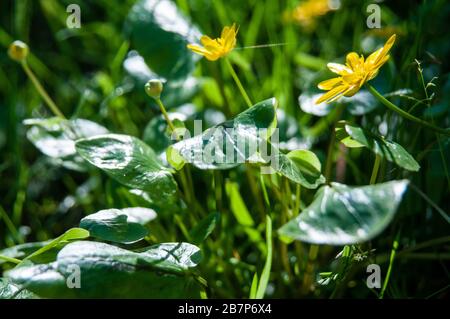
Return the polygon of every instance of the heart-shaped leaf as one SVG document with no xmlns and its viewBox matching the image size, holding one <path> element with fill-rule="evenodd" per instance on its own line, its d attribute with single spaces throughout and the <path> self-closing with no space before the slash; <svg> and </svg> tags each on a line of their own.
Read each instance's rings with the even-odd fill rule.
<svg viewBox="0 0 450 319">
<path fill-rule="evenodd" d="M 125 135 L 109 134 L 78 140 L 76 143 L 76 150 L 82 157 L 93 165 L 103 170 L 110 176 L 119 182 L 129 187 L 143 190 L 148 192 L 153 200 L 160 202 L 173 202 L 176 191 L 176 183 L 172 175 L 168 169 L 164 167 L 151 147 L 135 137 Z"/>
<path fill-rule="evenodd" d="M 27 132 L 27 138 L 44 154 L 50 157 L 56 165 L 61 165 L 72 170 L 82 171 L 86 171 L 86 164 L 84 160 L 76 154 L 75 145 L 75 140 L 80 138 L 109 133 L 107 129 L 96 123 L 85 119 L 65 120 L 55 117 L 47 119 L 28 119 L 24 121 L 24 124 L 30 127 Z"/>
<path fill-rule="evenodd" d="M 306 150 L 298 150 L 292 151 L 287 154 L 286 155 L 272 146 L 272 152 L 276 152 L 272 157 L 270 165 L 277 172 L 283 175 L 293 181 L 309 189 L 314 189 L 325 182 L 325 178 L 321 173 L 321 164 L 318 158 L 313 152 Z"/>
<path fill-rule="evenodd" d="M 152 209 L 138 208 L 131 208 L 122 210 L 114 209 L 103 210 L 93 214 L 89 215 L 80 221 L 80 227 L 88 230 L 91 236 L 103 240 L 120 243 L 129 244 L 140 240 L 148 235 L 148 230 L 142 225 L 156 217 L 156 213 Z M 140 211 L 144 216 L 139 216 Z"/>
<path fill-rule="evenodd" d="M 279 229 L 279 235 L 310 243 L 318 244 L 341 245 L 360 243 L 371 239 L 383 231 L 392 219 L 400 203 L 408 184 L 407 179 L 379 184 L 359 187 L 350 187 L 343 184 L 333 183 L 320 189 L 313 202 L 294 219 L 290 221 Z"/>
<path fill-rule="evenodd" d="M 181 78 L 185 77 L 194 69 L 195 63 L 200 57 L 187 49 L 187 44 L 196 42 L 201 35 L 196 26 L 192 24 L 176 6 L 172 1 L 166 0 L 139 0 L 132 8 L 128 16 L 126 26 L 126 31 L 127 35 L 130 39 L 132 47 L 136 49 L 144 58 L 148 66 L 155 72 L 161 76 L 168 79 Z"/>
<path fill-rule="evenodd" d="M 420 169 L 420 165 L 415 160 L 402 146 L 397 143 L 390 141 L 379 135 L 367 131 L 361 128 L 341 120 L 336 127 L 336 136 L 342 143 L 348 147 L 365 147 L 389 161 L 392 162 L 401 167 L 411 171 L 417 171 Z"/>
<path fill-rule="evenodd" d="M 181 141 L 169 147 L 167 153 L 168 162 L 174 167 L 179 169 L 186 161 L 201 169 L 228 169 L 239 165 L 245 162 L 252 156 L 258 152 L 258 146 L 273 133 L 273 130 L 276 126 L 276 116 L 277 100 L 273 98 L 261 102 L 241 113 L 233 119 L 214 126 L 208 129 L 201 134 Z"/>
<path fill-rule="evenodd" d="M 5 274 L 14 283 L 22 286 L 42 297 L 73 298 L 178 298 L 199 297 L 199 286 L 189 273 L 189 269 L 196 266 L 201 258 L 199 249 L 195 246 L 185 243 L 169 243 L 152 246 L 139 253 L 133 252 L 107 244 L 82 241 L 69 244 L 60 251 L 55 262 L 42 265 L 29 265 L 15 268 Z M 70 289 L 67 283 L 76 284 L 78 279 L 78 289 Z"/>
</svg>

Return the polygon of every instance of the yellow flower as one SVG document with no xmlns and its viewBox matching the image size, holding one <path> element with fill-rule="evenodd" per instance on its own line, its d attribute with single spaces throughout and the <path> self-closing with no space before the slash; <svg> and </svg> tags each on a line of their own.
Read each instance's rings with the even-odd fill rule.
<svg viewBox="0 0 450 319">
<path fill-rule="evenodd" d="M 329 7 L 328 0 L 309 0 L 299 4 L 292 12 L 292 19 L 305 27 L 311 27 L 315 23 L 315 19 L 320 16 L 324 15 L 332 9 Z"/>
<path fill-rule="evenodd" d="M 346 57 L 346 65 L 334 63 L 328 63 L 327 66 L 330 70 L 340 76 L 319 83 L 317 88 L 328 91 L 316 101 L 316 105 L 325 102 L 329 103 L 336 100 L 342 96 L 352 96 L 359 91 L 362 85 L 376 77 L 382 65 L 387 62 L 390 56 L 388 54 L 395 41 L 396 36 L 394 33 L 388 40 L 383 47 L 374 52 L 365 60 L 363 56 L 358 56 L 358 54 L 354 52 L 349 53 Z"/>
<path fill-rule="evenodd" d="M 214 61 L 222 57 L 227 55 L 231 51 L 232 51 L 236 44 L 236 36 L 238 32 L 234 23 L 232 26 L 225 26 L 222 31 L 221 37 L 216 39 L 212 39 L 204 34 L 201 38 L 200 41 L 203 47 L 199 45 L 195 44 L 191 44 L 187 45 L 189 49 L 198 54 L 205 56 L 209 61 Z"/>
</svg>

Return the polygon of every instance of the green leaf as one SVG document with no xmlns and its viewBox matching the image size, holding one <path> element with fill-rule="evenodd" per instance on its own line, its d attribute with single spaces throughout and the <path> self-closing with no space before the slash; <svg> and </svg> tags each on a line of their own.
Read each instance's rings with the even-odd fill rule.
<svg viewBox="0 0 450 319">
<path fill-rule="evenodd" d="M 417 171 L 420 169 L 420 165 L 415 160 L 402 146 L 397 143 L 390 141 L 379 135 L 367 131 L 359 127 L 350 124 L 344 121 L 338 123 L 336 130 L 336 136 L 342 143 L 348 147 L 365 147 L 389 161 L 405 169 L 412 171 Z"/>
<path fill-rule="evenodd" d="M 220 220 L 220 214 L 219 212 L 215 212 L 210 214 L 201 220 L 190 232 L 190 236 L 192 243 L 197 245 L 202 243 L 212 232 Z"/>
<path fill-rule="evenodd" d="M 286 155 L 281 152 L 272 146 L 272 152 L 275 152 L 274 159 L 272 159 L 270 164 L 273 169 L 284 176 L 295 182 L 300 184 L 305 187 L 310 189 L 314 189 L 325 182 L 325 178 L 321 173 L 321 164 L 318 158 L 313 152 L 306 150 L 299 150 L 291 151 Z"/>
<path fill-rule="evenodd" d="M 87 230 L 80 228 L 72 228 L 68 230 L 65 233 L 58 237 L 52 240 L 47 244 L 41 248 L 31 254 L 24 259 L 29 260 L 50 250 L 55 247 L 56 247 L 62 243 L 69 242 L 67 241 L 75 240 L 84 239 L 89 237 L 89 233 Z"/>
<path fill-rule="evenodd" d="M 261 299 L 264 297 L 268 283 L 269 283 L 271 269 L 272 263 L 272 221 L 270 216 L 266 214 L 266 241 L 267 253 L 266 260 L 259 282 L 257 291 L 255 297 L 257 299 Z"/>
<path fill-rule="evenodd" d="M 149 68 L 161 76 L 170 79 L 184 77 L 193 71 L 195 62 L 199 60 L 200 56 L 195 54 L 187 48 L 187 44 L 192 43 L 196 43 L 200 39 L 201 35 L 196 26 L 192 24 L 176 6 L 172 1 L 166 0 L 140 0 L 132 8 L 128 16 L 126 24 L 126 32 L 132 45 L 144 58 Z"/>
<path fill-rule="evenodd" d="M 258 273 L 257 275 L 256 271 L 253 277 L 250 290 L 249 299 L 256 299 L 256 295 L 258 286 Z"/>
<path fill-rule="evenodd" d="M 38 297 L 34 295 L 34 294 L 18 286 L 11 283 L 6 279 L 4 278 L 0 278 L 0 300 L 3 299 L 34 299 Z"/>
<path fill-rule="evenodd" d="M 302 211 L 300 215 L 283 226 L 277 231 L 281 235 L 314 244 L 345 245 L 364 242 L 373 238 L 385 229 L 392 219 L 400 203 L 408 184 L 407 179 L 379 184 L 359 187 L 350 187 L 343 184 L 333 183 L 320 189 L 312 203 Z"/>
<path fill-rule="evenodd" d="M 227 181 L 225 187 L 226 185 L 226 191 L 228 196 L 230 200 L 230 207 L 233 214 L 240 225 L 249 227 L 254 226 L 254 221 L 247 208 L 244 201 L 241 196 L 239 189 L 239 185 L 233 182 Z"/>
<path fill-rule="evenodd" d="M 80 221 L 80 227 L 89 231 L 91 236 L 103 240 L 120 243 L 129 244 L 140 240 L 148 235 L 148 230 L 142 225 L 156 217 L 156 213 L 152 209 L 138 208 L 121 210 L 113 209 L 103 210 L 87 216 Z M 138 214 L 142 212 L 142 216 Z"/>
<path fill-rule="evenodd" d="M 68 245 L 60 251 L 55 262 L 42 265 L 33 265 L 18 267 L 6 273 L 7 278 L 42 297 L 51 298 L 179 298 L 199 297 L 200 288 L 188 271 L 198 264 L 201 258 L 199 249 L 195 246 L 185 243 L 168 243 L 152 246 L 139 253 L 133 252 L 114 246 L 102 243 L 80 241 Z M 69 289 L 67 284 L 73 277 L 77 268 L 79 269 L 80 288 Z"/>
<path fill-rule="evenodd" d="M 129 187 L 143 190 L 149 193 L 152 199 L 156 202 L 173 202 L 176 191 L 176 183 L 172 175 L 168 169 L 164 167 L 151 147 L 140 140 L 134 137 L 126 135 L 110 134 L 83 139 L 76 142 L 76 147 L 77 151 L 82 157 L 93 165 L 103 170 L 110 176 L 119 182 Z"/>
<path fill-rule="evenodd" d="M 30 127 L 27 132 L 27 138 L 44 154 L 51 158 L 56 165 L 61 165 L 69 169 L 80 171 L 85 171 L 87 166 L 83 159 L 76 154 L 75 145 L 75 140 L 84 137 L 88 137 L 96 135 L 109 133 L 107 129 L 96 123 L 85 119 L 65 120 L 54 117 L 47 119 L 28 119 L 24 121 L 24 124 Z"/>
<path fill-rule="evenodd" d="M 276 116 L 277 100 L 273 98 L 261 102 L 241 113 L 233 119 L 214 126 L 208 129 L 201 134 L 188 139 L 185 139 L 169 147 L 167 153 L 167 159 L 172 166 L 178 168 L 182 166 L 181 159 L 201 169 L 227 169 L 235 167 L 245 162 L 252 156 L 256 154 L 258 145 L 265 141 L 273 132 L 273 130 L 276 126 Z"/>
</svg>

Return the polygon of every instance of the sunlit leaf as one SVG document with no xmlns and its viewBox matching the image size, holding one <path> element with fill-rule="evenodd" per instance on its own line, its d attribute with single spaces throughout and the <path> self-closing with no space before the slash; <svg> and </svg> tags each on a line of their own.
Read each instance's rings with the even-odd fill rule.
<svg viewBox="0 0 450 319">
<path fill-rule="evenodd" d="M 148 230 L 142 225 L 156 217 L 156 213 L 152 210 L 143 208 L 130 208 L 121 210 L 113 209 L 103 210 L 85 217 L 80 222 L 80 227 L 89 231 L 91 236 L 103 240 L 114 242 L 129 244 L 140 240 L 148 235 Z"/>
<path fill-rule="evenodd" d="M 18 267 L 6 273 L 6 277 L 14 283 L 22 286 L 42 297 L 71 298 L 186 298 L 199 296 L 199 286 L 188 272 L 190 268 L 194 267 L 202 260 L 198 247 L 185 243 L 168 243 L 152 246 L 139 253 L 133 252 L 107 244 L 94 242 L 80 241 L 68 245 L 60 251 L 55 262 L 42 265 L 31 265 Z M 79 288 L 70 289 L 67 284 L 78 269 L 80 284 Z"/>
<path fill-rule="evenodd" d="M 417 171 L 420 169 L 420 165 L 416 161 L 400 144 L 390 141 L 379 135 L 372 133 L 361 128 L 341 120 L 336 127 L 336 136 L 342 143 L 348 147 L 365 147 L 389 161 L 405 169 L 412 171 Z"/>
<path fill-rule="evenodd" d="M 170 171 L 164 167 L 151 147 L 135 137 L 125 135 L 109 134 L 78 140 L 76 143 L 77 152 L 86 160 L 98 168 L 103 170 L 110 176 L 119 182 L 129 187 L 143 190 L 148 192 L 153 199 L 161 201 L 173 201 L 176 190 L 176 184 Z"/>
<path fill-rule="evenodd" d="M 342 245 L 360 243 L 372 239 L 385 229 L 392 219 L 402 199 L 408 184 L 408 180 L 400 180 L 380 184 L 357 187 L 350 187 L 346 185 L 332 182 L 330 186 L 325 186 L 321 188 L 312 203 L 300 213 L 300 215 L 280 228 L 278 234 L 305 242 L 317 244 Z"/>
<path fill-rule="evenodd" d="M 109 133 L 107 129 L 96 123 L 85 119 L 65 120 L 56 117 L 47 119 L 28 119 L 24 121 L 24 124 L 30 127 L 27 132 L 27 138 L 44 154 L 52 158 L 53 162 L 66 168 L 81 171 L 86 170 L 86 164 L 84 160 L 76 154 L 75 145 L 75 140 L 80 138 Z"/>
<path fill-rule="evenodd" d="M 183 159 L 184 162 L 188 162 L 201 169 L 228 169 L 237 166 L 246 161 L 258 151 L 258 145 L 271 135 L 276 125 L 276 116 L 277 100 L 273 98 L 258 103 L 249 109 L 239 114 L 233 119 L 212 127 L 201 134 L 188 139 L 185 139 L 169 147 L 169 153 L 167 157 L 170 164 L 175 167 L 181 167 L 182 165 L 179 160 Z"/>
</svg>

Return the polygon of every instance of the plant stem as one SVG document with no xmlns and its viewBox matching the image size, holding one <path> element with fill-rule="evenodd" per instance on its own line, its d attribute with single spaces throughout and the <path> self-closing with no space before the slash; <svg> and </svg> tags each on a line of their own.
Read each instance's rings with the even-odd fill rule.
<svg viewBox="0 0 450 319">
<path fill-rule="evenodd" d="M 372 95 L 377 98 L 380 102 L 393 111 L 397 113 L 408 120 L 413 121 L 434 131 L 438 133 L 446 135 L 450 135 L 450 129 L 446 129 L 438 127 L 428 122 L 418 118 L 401 109 L 389 101 L 378 92 L 375 88 L 368 84 L 366 86 Z"/>
<path fill-rule="evenodd" d="M 25 72 L 29 78 L 32 82 L 38 92 L 44 100 L 54 114 L 56 116 L 63 119 L 66 119 L 64 115 L 60 110 L 55 103 L 50 97 L 41 84 L 28 65 L 28 64 L 25 59 L 21 64 Z"/>
<path fill-rule="evenodd" d="M 400 236 L 400 230 L 397 234 L 395 239 L 394 240 L 390 256 L 389 265 L 387 273 L 385 279 L 383 283 L 382 289 L 380 293 L 379 299 L 383 299 L 385 291 L 387 287 L 390 277 L 394 261 L 397 249 L 398 249 L 399 243 L 398 243 Z"/>
<path fill-rule="evenodd" d="M 165 107 L 160 98 L 155 99 L 155 100 L 159 107 L 166 121 L 172 132 L 176 131 L 175 130 L 175 128 L 172 122 L 169 117 Z"/>
<path fill-rule="evenodd" d="M 256 294 L 256 299 L 263 299 L 269 281 L 272 263 L 272 219 L 268 213 L 266 216 L 266 241 L 267 253 L 266 260 L 261 276 Z"/>
<path fill-rule="evenodd" d="M 21 260 L 14 258 L 2 255 L 0 255 L 0 260 L 4 260 L 4 261 L 12 263 L 17 264 L 21 263 Z"/>
<path fill-rule="evenodd" d="M 225 62 L 241 94 L 246 102 L 248 107 L 250 107 L 253 105 L 242 84 L 234 69 L 228 59 L 225 59 Z"/>
<path fill-rule="evenodd" d="M 371 185 L 376 183 L 379 169 L 381 161 L 381 156 L 378 154 L 376 154 L 375 161 L 373 167 L 371 176 L 369 184 Z"/>
</svg>

